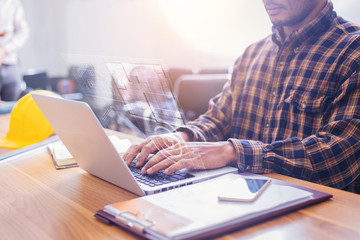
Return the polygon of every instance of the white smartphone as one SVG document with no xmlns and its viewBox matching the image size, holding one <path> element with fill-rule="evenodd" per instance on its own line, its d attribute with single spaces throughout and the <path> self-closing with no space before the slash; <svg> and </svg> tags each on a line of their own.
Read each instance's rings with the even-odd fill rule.
<svg viewBox="0 0 360 240">
<path fill-rule="evenodd" d="M 271 179 L 256 178 L 252 178 L 240 177 L 235 180 L 231 181 L 228 186 L 224 187 L 221 192 L 218 193 L 218 199 L 224 201 L 233 201 L 250 202 L 256 200 L 259 196 L 266 188 L 271 183 Z"/>
</svg>

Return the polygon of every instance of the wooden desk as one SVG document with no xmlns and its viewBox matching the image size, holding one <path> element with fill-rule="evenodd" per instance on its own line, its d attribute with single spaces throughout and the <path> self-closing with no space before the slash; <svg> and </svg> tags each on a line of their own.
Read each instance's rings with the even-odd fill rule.
<svg viewBox="0 0 360 240">
<path fill-rule="evenodd" d="M 114 226 L 108 226 L 95 219 L 93 215 L 97 210 L 102 209 L 105 205 L 119 201 L 135 198 L 136 196 L 115 186 L 90 175 L 79 168 L 56 170 L 47 151 L 45 149 L 16 159 L 0 161 L 0 239 L 7 239 L 136 239 L 134 236 Z M 360 239 L 360 196 L 350 193 L 291 178 L 277 174 L 269 174 L 268 176 L 333 194 L 335 196 L 330 200 L 248 228 L 224 235 L 218 239 L 335 239 Z"/>
</svg>

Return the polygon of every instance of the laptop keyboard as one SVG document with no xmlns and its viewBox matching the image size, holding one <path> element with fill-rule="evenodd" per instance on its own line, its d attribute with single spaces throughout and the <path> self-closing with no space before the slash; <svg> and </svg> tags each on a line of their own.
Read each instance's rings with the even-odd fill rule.
<svg viewBox="0 0 360 240">
<path fill-rule="evenodd" d="M 141 171 L 141 167 L 135 167 L 136 161 L 133 161 L 129 167 L 137 181 L 141 183 L 149 186 L 152 187 L 158 186 L 181 180 L 188 178 L 194 177 L 193 175 L 186 173 L 178 171 L 170 175 L 166 175 L 163 170 L 156 173 L 152 175 L 144 174 Z"/>
</svg>

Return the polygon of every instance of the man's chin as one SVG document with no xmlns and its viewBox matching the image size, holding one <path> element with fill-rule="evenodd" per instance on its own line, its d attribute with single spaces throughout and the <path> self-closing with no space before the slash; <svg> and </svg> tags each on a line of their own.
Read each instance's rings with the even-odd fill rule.
<svg viewBox="0 0 360 240">
<path fill-rule="evenodd" d="M 299 23 L 294 21 L 294 22 L 282 19 L 278 19 L 277 17 L 277 19 L 273 18 L 273 19 L 270 18 L 271 21 L 274 26 L 279 27 L 289 27 L 294 26 Z"/>
<path fill-rule="evenodd" d="M 283 27 L 286 23 L 287 22 L 282 19 L 278 17 L 274 17 L 276 16 L 272 17 L 270 15 L 270 20 L 273 25 L 276 26 L 282 27 L 282 25 Z"/>
</svg>

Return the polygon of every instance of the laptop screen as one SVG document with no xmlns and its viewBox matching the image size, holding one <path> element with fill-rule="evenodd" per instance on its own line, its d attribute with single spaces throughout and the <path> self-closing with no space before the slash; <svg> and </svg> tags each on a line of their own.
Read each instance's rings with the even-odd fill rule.
<svg viewBox="0 0 360 240">
<path fill-rule="evenodd" d="M 63 56 L 69 70 L 69 79 L 76 83 L 75 92 L 80 94 L 79 100 L 87 102 L 90 106 L 103 126 L 103 127 L 144 137 L 173 131 L 177 127 L 185 124 L 183 113 L 180 108 L 176 97 L 173 93 L 171 83 L 166 70 L 158 60 L 146 60 L 122 59 L 113 57 L 74 55 L 67 54 Z"/>
</svg>

